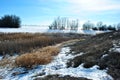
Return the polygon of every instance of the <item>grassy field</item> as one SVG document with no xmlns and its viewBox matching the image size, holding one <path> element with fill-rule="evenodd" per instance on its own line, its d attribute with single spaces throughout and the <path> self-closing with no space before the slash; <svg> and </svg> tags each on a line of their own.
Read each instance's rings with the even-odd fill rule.
<svg viewBox="0 0 120 80">
<path fill-rule="evenodd" d="M 58 34 L 60 33 L 54 34 L 55 33 L 51 34 L 53 33 L 49 34 L 45 34 L 35 33 L 36 34 L 28 33 L 0 33 L 0 55 L 4 55 L 7 54 L 11 55 L 16 54 L 22 54 L 27 52 L 31 52 L 32 50 L 41 48 L 47 46 L 52 45 L 56 45 L 54 44 L 60 43 L 65 41 L 70 40 L 77 38 L 79 38 L 83 35 L 77 34 L 73 36 L 73 34 Z"/>
<path fill-rule="evenodd" d="M 35 65 L 44 64 L 50 63 L 53 59 L 53 56 L 57 55 L 59 51 L 59 48 L 58 47 L 54 47 L 54 45 L 60 43 L 71 40 L 77 39 L 81 39 L 85 38 L 85 36 L 80 34 L 76 34 L 70 33 L 66 34 L 62 33 L 64 34 L 58 33 L 53 33 L 49 34 L 45 33 L 44 34 L 36 33 L 32 34 L 34 33 L 0 33 L 0 55 L 3 55 L 3 57 L 6 58 L 1 61 L 0 62 L 1 66 L 2 65 L 10 64 L 12 60 L 8 59 L 7 56 L 7 55 L 12 56 L 17 55 L 15 54 L 20 55 L 15 59 L 15 63 L 12 64 L 19 67 L 23 67 L 30 68 Z"/>
</svg>

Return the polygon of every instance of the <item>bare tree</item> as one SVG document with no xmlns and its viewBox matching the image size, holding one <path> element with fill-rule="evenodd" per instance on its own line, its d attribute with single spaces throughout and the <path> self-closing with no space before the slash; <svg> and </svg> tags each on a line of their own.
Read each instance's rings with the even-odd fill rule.
<svg viewBox="0 0 120 80">
<path fill-rule="evenodd" d="M 99 22 L 97 22 L 97 27 L 102 27 L 103 26 L 103 22 L 101 21 Z"/>
<path fill-rule="evenodd" d="M 94 24 L 89 21 L 88 21 L 84 23 L 83 26 L 83 30 L 89 30 L 93 28 L 94 26 Z"/>
<path fill-rule="evenodd" d="M 120 30 L 120 23 L 118 23 L 117 26 L 117 30 Z"/>
<path fill-rule="evenodd" d="M 63 18 L 58 17 L 58 19 L 57 17 L 49 27 L 49 29 L 53 29 L 64 30 L 64 29 L 77 30 L 78 28 L 78 23 L 79 25 L 78 20 L 79 19 L 76 20 L 72 20 L 71 22 L 68 18 L 64 17 L 61 17 Z"/>
</svg>

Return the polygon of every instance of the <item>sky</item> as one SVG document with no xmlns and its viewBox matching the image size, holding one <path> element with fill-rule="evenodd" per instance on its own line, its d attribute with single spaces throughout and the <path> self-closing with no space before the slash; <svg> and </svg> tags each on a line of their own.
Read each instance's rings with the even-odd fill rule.
<svg viewBox="0 0 120 80">
<path fill-rule="evenodd" d="M 79 19 L 79 20 L 81 24 L 89 20 L 90 21 L 94 23 L 101 21 L 106 24 L 116 24 L 120 22 L 120 0 L 0 0 L 0 17 L 1 17 L 7 14 L 11 15 L 15 15 L 20 17 L 22 22 L 22 25 L 41 25 L 48 25 L 52 23 L 55 18 L 59 16 L 62 17 L 67 17 L 71 19 Z"/>
</svg>

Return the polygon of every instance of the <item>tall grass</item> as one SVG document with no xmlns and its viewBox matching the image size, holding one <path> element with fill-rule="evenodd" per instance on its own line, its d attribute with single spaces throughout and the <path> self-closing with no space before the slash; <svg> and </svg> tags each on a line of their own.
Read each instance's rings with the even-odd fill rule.
<svg viewBox="0 0 120 80">
<path fill-rule="evenodd" d="M 55 47 L 44 47 L 46 48 L 39 49 L 30 53 L 23 54 L 20 56 L 19 56 L 15 59 L 15 63 L 17 66 L 30 68 L 35 65 L 44 64 L 50 63 L 53 58 L 53 56 L 57 55 L 59 51 L 59 49 Z"/>
<path fill-rule="evenodd" d="M 53 44 L 59 43 L 63 41 L 65 41 L 70 39 L 72 38 L 65 37 L 51 36 L 43 34 L 35 33 L 37 34 L 23 33 L 11 33 L 5 34 L 7 33 L 1 33 L 0 36 L 0 53 L 1 55 L 8 54 L 13 55 L 15 53 L 20 54 L 18 53 L 22 53 L 31 52 L 33 49 L 40 48 L 50 45 L 55 45 Z"/>
</svg>

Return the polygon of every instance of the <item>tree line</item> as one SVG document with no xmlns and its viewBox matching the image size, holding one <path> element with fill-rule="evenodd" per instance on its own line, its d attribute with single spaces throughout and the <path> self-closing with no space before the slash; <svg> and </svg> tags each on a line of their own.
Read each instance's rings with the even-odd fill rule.
<svg viewBox="0 0 120 80">
<path fill-rule="evenodd" d="M 78 19 L 74 20 L 69 20 L 68 18 L 64 17 L 60 18 L 62 17 L 58 17 L 58 19 L 57 17 L 49 27 L 49 29 L 51 29 L 55 30 L 56 29 L 61 30 L 68 29 L 73 30 L 77 30 L 79 25 L 79 20 Z"/>
<path fill-rule="evenodd" d="M 79 24 L 79 20 L 78 19 L 74 20 L 69 20 L 68 18 L 64 17 L 59 17 L 55 19 L 49 27 L 49 29 L 56 30 L 56 29 L 59 30 L 68 30 L 66 29 L 71 30 L 78 30 Z M 116 25 L 107 25 L 102 23 L 104 22 L 100 21 L 96 23 L 98 24 L 95 24 L 89 21 L 88 21 L 84 23 L 83 22 L 82 29 L 85 30 L 102 30 L 100 31 L 110 30 L 115 31 L 116 30 L 120 30 L 120 23 L 119 23 Z"/>
<path fill-rule="evenodd" d="M 116 25 L 108 25 L 108 27 L 105 23 L 104 25 L 103 22 L 99 21 L 101 22 L 97 22 L 96 26 L 95 24 L 90 22 L 91 21 L 88 21 L 84 23 L 83 26 L 83 30 L 102 30 L 100 31 L 110 30 L 114 31 L 118 29 L 117 28 Z"/>
<path fill-rule="evenodd" d="M 21 21 L 19 17 L 15 15 L 4 15 L 4 16 L 0 18 L 0 28 L 19 28 L 21 25 Z"/>
</svg>

